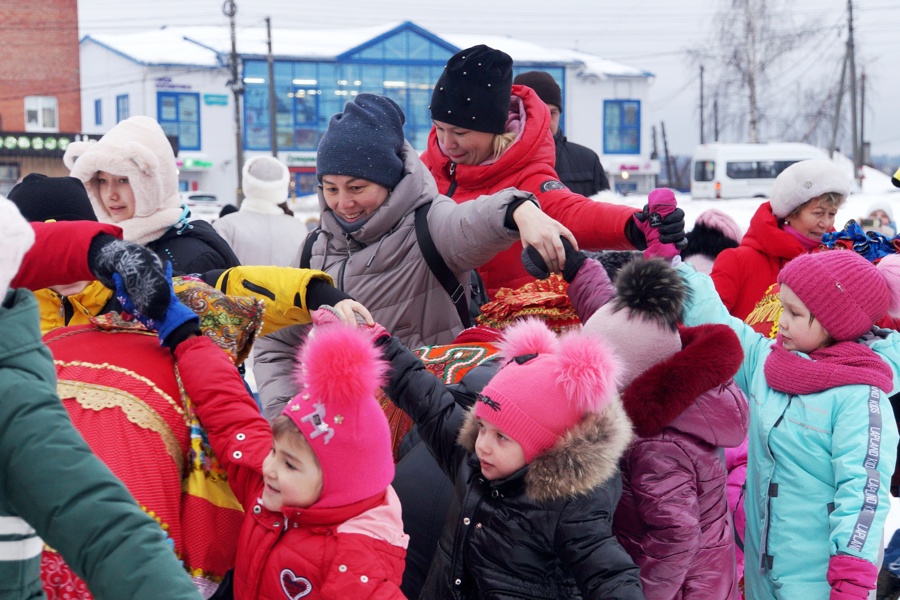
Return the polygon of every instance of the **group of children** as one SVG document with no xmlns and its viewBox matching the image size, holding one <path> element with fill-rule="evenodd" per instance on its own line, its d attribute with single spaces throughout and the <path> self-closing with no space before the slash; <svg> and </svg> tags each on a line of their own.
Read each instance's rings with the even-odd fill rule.
<svg viewBox="0 0 900 600">
<path fill-rule="evenodd" d="M 634 261 L 618 275 L 615 289 L 600 265 L 569 247 L 563 272 L 585 327 L 558 339 L 543 323 L 528 320 L 507 329 L 501 347 L 501 367 L 467 411 L 408 349 L 378 325 L 354 327 L 326 310 L 313 315 L 314 330 L 298 359 L 297 378 L 301 391 L 269 426 L 224 354 L 196 331 L 172 345 L 182 378 L 246 512 L 234 573 L 235 598 L 399 598 L 406 543 L 397 498 L 390 486 L 393 468 L 387 420 L 373 396 L 378 385 L 410 416 L 455 487 L 458 503 L 452 508 L 422 598 L 594 598 L 737 598 L 733 540 L 719 447 L 740 445 L 749 424 L 750 442 L 746 500 L 746 594 L 752 598 L 865 598 L 874 586 L 898 437 L 886 395 L 897 387 L 900 336 L 871 326 L 888 311 L 900 308 L 900 256 L 885 257 L 877 268 L 851 251 L 832 251 L 798 257 L 779 276 L 783 308 L 777 340 L 768 340 L 726 313 L 709 279 L 675 258 Z M 190 321 L 173 295 L 165 320 L 147 323 L 160 331 L 179 330 Z M 675 199 L 668 190 L 656 190 L 649 206 Z M 650 237 L 649 256 L 674 256 Z M 540 273 L 540 258 L 530 255 L 525 265 Z"/>
</svg>

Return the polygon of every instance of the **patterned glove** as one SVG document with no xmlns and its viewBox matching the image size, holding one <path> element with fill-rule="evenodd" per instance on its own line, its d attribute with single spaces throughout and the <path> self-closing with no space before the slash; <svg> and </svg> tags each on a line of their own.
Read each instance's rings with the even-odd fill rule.
<svg viewBox="0 0 900 600">
<path fill-rule="evenodd" d="M 113 277 L 117 298 L 125 311 L 131 314 L 149 330 L 157 332 L 160 340 L 160 345 L 166 345 L 173 351 L 181 341 L 187 339 L 191 334 L 200 333 L 199 324 L 199 317 L 191 310 L 180 302 L 175 294 L 171 279 L 172 268 L 171 263 L 167 261 L 165 276 L 166 287 L 169 301 L 161 319 L 155 319 L 145 314 L 137 308 L 128 293 L 122 276 L 118 272 L 113 273 Z"/>
<path fill-rule="evenodd" d="M 118 274 L 123 282 L 124 289 L 138 312 L 152 319 L 162 319 L 169 304 L 168 281 L 158 256 L 152 251 L 131 242 L 124 241 L 107 234 L 98 234 L 91 242 L 88 254 L 88 266 L 97 279 L 110 289 L 117 289 L 113 274 Z"/>
<path fill-rule="evenodd" d="M 659 188 L 652 191 L 649 196 L 648 203 L 641 212 L 636 212 L 633 217 L 637 227 L 644 236 L 646 243 L 644 254 L 646 258 L 659 257 L 670 259 L 679 254 L 678 243 L 686 243 L 684 231 L 684 211 L 678 208 L 673 191 L 666 188 Z"/>
<path fill-rule="evenodd" d="M 588 257 L 583 251 L 576 251 L 567 238 L 561 236 L 560 238 L 565 250 L 565 260 L 562 271 L 563 279 L 570 284 L 577 274 L 581 266 Z M 534 248 L 530 246 L 524 246 L 521 258 L 522 263 L 528 273 L 537 279 L 545 279 L 551 275 L 545 262 L 539 252 Z"/>
</svg>

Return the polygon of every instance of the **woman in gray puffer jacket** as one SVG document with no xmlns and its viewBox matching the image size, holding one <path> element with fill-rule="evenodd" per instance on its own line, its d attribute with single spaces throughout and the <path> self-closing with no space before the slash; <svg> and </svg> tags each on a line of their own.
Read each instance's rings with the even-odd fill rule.
<svg viewBox="0 0 900 600">
<path fill-rule="evenodd" d="M 559 235 L 574 240 L 568 230 L 541 212 L 534 195 L 511 188 L 461 205 L 438 193 L 433 177 L 403 135 L 404 114 L 390 98 L 361 93 L 332 119 L 318 147 L 317 169 L 321 215 L 320 227 L 309 235 L 314 236 L 309 264 L 302 264 L 299 253 L 293 265 L 323 270 L 333 277 L 336 286 L 366 306 L 375 320 L 410 347 L 450 343 L 464 327 L 452 300 L 426 262 L 418 243 L 415 210 L 426 206 L 428 231 L 437 251 L 461 286 L 461 292 L 468 294 L 469 273 L 518 239 L 538 250 L 555 267 L 564 253 Z M 293 358 L 305 330 L 304 326 L 287 327 L 258 341 L 254 371 L 266 416 L 276 416 L 296 392 L 292 378 Z"/>
</svg>

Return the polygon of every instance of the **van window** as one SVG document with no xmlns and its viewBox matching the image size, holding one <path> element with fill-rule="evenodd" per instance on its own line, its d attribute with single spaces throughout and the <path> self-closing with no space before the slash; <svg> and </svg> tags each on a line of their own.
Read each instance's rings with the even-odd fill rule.
<svg viewBox="0 0 900 600">
<path fill-rule="evenodd" d="M 726 174 L 729 178 L 736 179 L 774 179 L 789 166 L 797 161 L 788 161 L 750 161 L 730 162 L 726 163 Z"/>
<path fill-rule="evenodd" d="M 714 180 L 715 166 L 715 161 L 696 161 L 694 167 L 694 180 L 700 182 L 708 182 Z"/>
</svg>

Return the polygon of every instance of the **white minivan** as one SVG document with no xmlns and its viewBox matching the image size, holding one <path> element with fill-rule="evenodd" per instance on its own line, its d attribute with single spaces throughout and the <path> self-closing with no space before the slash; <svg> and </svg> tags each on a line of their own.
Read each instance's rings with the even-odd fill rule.
<svg viewBox="0 0 900 600">
<path fill-rule="evenodd" d="M 829 158 L 825 151 L 814 146 L 801 143 L 762 143 L 748 144 L 709 143 L 697 146 L 692 159 L 691 178 L 691 197 L 695 199 L 768 198 L 775 179 L 782 171 L 792 164 L 803 160 Z"/>
</svg>

